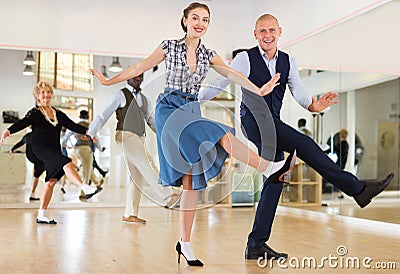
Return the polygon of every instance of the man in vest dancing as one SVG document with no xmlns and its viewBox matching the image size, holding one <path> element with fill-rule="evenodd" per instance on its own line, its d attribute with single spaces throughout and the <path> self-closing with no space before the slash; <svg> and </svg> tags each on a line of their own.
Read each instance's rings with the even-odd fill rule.
<svg viewBox="0 0 400 274">
<path fill-rule="evenodd" d="M 329 106 L 337 103 L 336 99 L 338 95 L 331 91 L 317 100 L 308 94 L 300 79 L 297 65 L 293 57 L 277 48 L 277 44 L 282 31 L 277 19 L 273 15 L 264 14 L 256 21 L 254 36 L 259 44 L 251 49 L 239 53 L 230 64 L 232 68 L 241 72 L 255 84 L 261 86 L 269 81 L 275 74 L 280 73 L 279 85 L 269 94 L 263 97 L 255 95 L 246 90 L 242 89 L 242 99 L 240 113 L 242 128 L 245 136 L 256 145 L 259 154 L 269 160 L 282 160 L 284 151 L 288 152 L 296 150 L 297 156 L 347 195 L 352 196 L 361 208 L 367 206 L 375 196 L 382 192 L 389 184 L 393 178 L 393 173 L 382 179 L 362 181 L 352 174 L 343 170 L 330 159 L 312 139 L 286 124 L 280 118 L 280 112 L 285 91 L 287 85 L 294 99 L 303 107 L 312 112 L 320 112 Z M 283 184 L 271 184 L 264 177 L 264 183 L 256 213 L 252 230 L 248 237 L 245 259 L 254 260 L 259 258 L 272 259 L 287 258 L 288 254 L 275 251 L 265 243 L 269 240 L 277 205 L 283 188 Z M 219 78 L 199 93 L 199 100 L 208 100 L 214 97 L 230 83 L 229 79 Z M 269 144 L 275 144 L 274 148 Z"/>
<path fill-rule="evenodd" d="M 142 186 L 145 181 L 149 184 L 153 192 L 157 197 L 156 201 L 160 201 L 165 206 L 171 208 L 179 201 L 180 195 L 173 193 L 172 187 L 162 187 L 158 183 L 158 170 L 151 157 L 148 157 L 145 148 L 145 121 L 154 132 L 155 126 L 153 117 L 150 113 L 151 108 L 150 103 L 146 96 L 141 92 L 140 86 L 143 80 L 143 74 L 134 78 L 128 80 L 126 87 L 113 93 L 112 97 L 108 105 L 101 114 L 97 115 L 89 127 L 88 133 L 92 138 L 102 128 L 114 112 L 116 113 L 117 123 L 115 138 L 116 142 L 123 152 L 129 169 L 130 181 L 127 192 L 125 209 L 122 222 L 127 223 L 138 223 L 145 224 L 146 220 L 138 217 L 139 204 L 142 192 Z"/>
</svg>

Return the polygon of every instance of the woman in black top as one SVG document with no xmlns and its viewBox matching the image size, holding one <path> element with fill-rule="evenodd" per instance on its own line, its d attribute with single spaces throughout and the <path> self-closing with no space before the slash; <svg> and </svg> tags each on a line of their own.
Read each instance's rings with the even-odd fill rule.
<svg viewBox="0 0 400 274">
<path fill-rule="evenodd" d="M 61 154 L 60 135 L 62 125 L 75 132 L 86 135 L 86 128 L 75 123 L 67 117 L 67 115 L 61 111 L 51 107 L 50 103 L 54 93 L 52 87 L 44 81 L 40 81 L 35 85 L 33 95 L 37 102 L 37 106 L 28 111 L 24 118 L 14 124 L 5 130 L 0 141 L 0 145 L 4 144 L 4 140 L 12 134 L 21 130 L 31 125 L 32 127 L 31 141 L 33 153 L 37 156 L 38 159 L 44 162 L 46 173 L 46 182 L 45 187 L 42 193 L 40 207 L 36 223 L 56 224 L 56 221 L 50 219 L 45 216 L 45 212 L 51 199 L 54 186 L 59 179 L 65 174 L 69 177 L 72 182 L 79 186 L 85 194 L 86 200 L 102 190 L 83 183 L 79 175 L 73 165 L 70 158 L 66 157 Z M 83 136 L 82 138 L 88 138 Z"/>
</svg>

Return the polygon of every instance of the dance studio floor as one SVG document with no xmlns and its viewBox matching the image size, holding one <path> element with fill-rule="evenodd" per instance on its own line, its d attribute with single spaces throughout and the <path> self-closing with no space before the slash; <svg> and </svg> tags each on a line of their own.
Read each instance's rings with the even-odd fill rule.
<svg viewBox="0 0 400 274">
<path fill-rule="evenodd" d="M 15 187 L 0 187 L 0 273 L 230 273 L 309 273 L 318 271 L 320 273 L 396 273 L 400 267 L 400 224 L 388 223 L 281 206 L 278 209 L 273 229 L 273 235 L 269 243 L 275 250 L 289 252 L 289 261 L 279 263 L 275 261 L 272 265 L 261 262 L 244 260 L 244 253 L 247 235 L 251 228 L 255 211 L 255 207 L 214 207 L 198 211 L 193 232 L 192 246 L 196 254 L 205 264 L 203 268 L 188 267 L 183 259 L 179 265 L 174 247 L 179 237 L 179 211 L 152 206 L 144 200 L 139 214 L 149 222 L 144 226 L 121 223 L 125 193 L 125 188 L 107 188 L 94 199 L 86 203 L 80 202 L 73 194 L 73 186 L 69 191 L 71 196 L 61 196 L 57 185 L 48 214 L 60 223 L 52 226 L 35 224 L 38 203 L 26 203 L 26 190 Z"/>
</svg>

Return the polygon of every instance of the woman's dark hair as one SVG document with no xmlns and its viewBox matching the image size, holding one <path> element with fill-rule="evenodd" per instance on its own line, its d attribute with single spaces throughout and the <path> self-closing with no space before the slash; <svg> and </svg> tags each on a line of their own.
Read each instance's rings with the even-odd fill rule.
<svg viewBox="0 0 400 274">
<path fill-rule="evenodd" d="M 200 3 L 196 2 L 192 2 L 194 3 L 188 4 L 190 5 L 183 10 L 183 15 L 181 19 L 181 26 L 185 33 L 187 32 L 187 28 L 184 24 L 183 21 L 185 17 L 187 19 L 190 12 L 191 11 L 197 8 L 202 8 L 206 10 L 209 14 L 210 16 L 210 11 L 207 5 L 205 4 Z"/>
</svg>

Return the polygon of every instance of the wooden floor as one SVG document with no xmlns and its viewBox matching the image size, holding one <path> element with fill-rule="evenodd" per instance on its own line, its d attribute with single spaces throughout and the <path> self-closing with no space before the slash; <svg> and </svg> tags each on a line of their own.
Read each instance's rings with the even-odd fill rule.
<svg viewBox="0 0 400 274">
<path fill-rule="evenodd" d="M 177 255 L 174 248 L 179 236 L 179 211 L 156 207 L 143 206 L 140 210 L 140 216 L 149 222 L 145 225 L 134 225 L 121 222 L 124 191 L 105 191 L 98 196 L 98 203 L 84 203 L 74 200 L 63 204 L 57 200 L 58 191 L 55 195 L 55 201 L 48 213 L 60 223 L 53 226 L 35 224 L 38 203 L 32 203 L 20 208 L 11 208 L 10 204 L 0 210 L 0 273 L 231 273 L 304 273 L 319 271 L 321 273 L 396 273 L 396 270 L 367 269 L 363 267 L 331 267 L 326 260 L 324 266 L 316 269 L 294 267 L 295 261 L 302 261 L 304 257 L 314 257 L 319 266 L 323 257 L 335 256 L 344 260 L 351 257 L 361 260 L 366 257 L 373 258 L 369 265 L 374 266 L 378 263 L 385 263 L 388 267 L 400 269 L 400 225 L 335 215 L 295 208 L 279 207 L 273 229 L 272 239 L 268 242 L 275 250 L 289 252 L 289 261 L 280 266 L 275 262 L 272 266 L 262 267 L 255 261 L 244 261 L 244 253 L 247 237 L 254 218 L 255 207 L 230 208 L 214 207 L 198 211 L 193 232 L 192 246 L 196 254 L 205 264 L 203 268 L 189 267 L 184 260 L 177 264 Z M 118 199 L 114 206 L 97 207 Z M 336 249 L 347 250 L 347 255 L 339 256 Z M 8 194 L 9 203 L 12 196 L 17 194 Z"/>
</svg>

